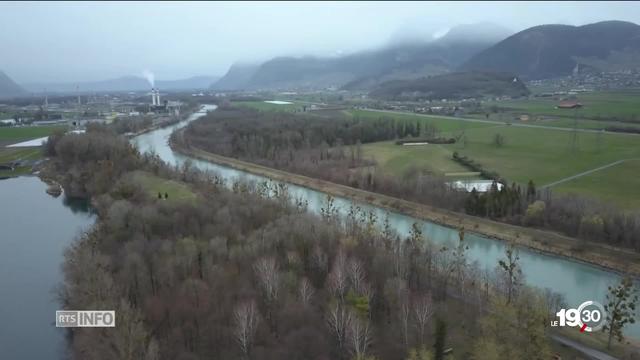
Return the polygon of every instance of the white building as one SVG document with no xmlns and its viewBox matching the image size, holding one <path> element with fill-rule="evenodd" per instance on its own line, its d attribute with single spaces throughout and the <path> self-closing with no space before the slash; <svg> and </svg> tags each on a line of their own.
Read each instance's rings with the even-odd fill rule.
<svg viewBox="0 0 640 360">
<path fill-rule="evenodd" d="M 477 192 L 488 192 L 491 188 L 494 181 L 492 180 L 459 180 L 454 182 L 448 183 L 455 189 L 464 190 L 470 192 L 475 188 Z M 498 190 L 502 190 L 503 184 L 500 183 L 497 183 Z"/>
</svg>

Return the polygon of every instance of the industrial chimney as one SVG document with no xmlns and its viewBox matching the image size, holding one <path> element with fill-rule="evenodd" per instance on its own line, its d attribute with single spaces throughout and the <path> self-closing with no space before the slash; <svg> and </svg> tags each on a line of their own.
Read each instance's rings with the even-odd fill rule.
<svg viewBox="0 0 640 360">
<path fill-rule="evenodd" d="M 156 105 L 159 106 L 161 105 L 160 97 L 160 93 L 158 89 L 156 89 Z"/>
<path fill-rule="evenodd" d="M 155 90 L 153 87 L 151 91 L 152 101 L 152 105 L 154 106 L 156 105 Z"/>
</svg>

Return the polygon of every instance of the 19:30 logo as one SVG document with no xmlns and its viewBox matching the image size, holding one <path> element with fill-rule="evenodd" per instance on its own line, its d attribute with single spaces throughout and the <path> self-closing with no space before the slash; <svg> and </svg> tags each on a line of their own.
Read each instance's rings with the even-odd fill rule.
<svg viewBox="0 0 640 360">
<path fill-rule="evenodd" d="M 577 309 L 562 309 L 555 314 L 559 319 L 551 322 L 551 326 L 557 326 L 562 327 L 567 326 L 579 328 L 581 332 L 593 332 L 602 329 L 605 323 L 605 311 L 603 305 L 595 301 L 584 301 Z"/>
</svg>

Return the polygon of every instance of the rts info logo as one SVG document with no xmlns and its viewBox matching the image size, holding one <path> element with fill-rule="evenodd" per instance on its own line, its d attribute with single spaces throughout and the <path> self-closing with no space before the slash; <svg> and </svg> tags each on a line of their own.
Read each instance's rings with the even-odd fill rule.
<svg viewBox="0 0 640 360">
<path fill-rule="evenodd" d="M 603 305 L 595 301 L 584 301 L 577 309 L 562 309 L 555 314 L 560 319 L 551 321 L 551 326 L 556 327 L 562 327 L 567 326 L 580 328 L 580 332 L 593 332 L 602 329 L 605 323 L 605 311 Z"/>
</svg>

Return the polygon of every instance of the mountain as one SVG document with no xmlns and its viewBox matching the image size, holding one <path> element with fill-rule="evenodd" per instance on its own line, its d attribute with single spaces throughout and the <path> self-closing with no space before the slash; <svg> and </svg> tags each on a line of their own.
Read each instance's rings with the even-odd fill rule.
<svg viewBox="0 0 640 360">
<path fill-rule="evenodd" d="M 8 98 L 23 95 L 26 93 L 24 89 L 17 84 L 8 76 L 4 72 L 0 71 L 0 98 Z"/>
<path fill-rule="evenodd" d="M 518 97 L 528 95 L 529 91 L 523 82 L 511 73 L 481 72 L 473 71 L 452 73 L 413 80 L 398 80 L 386 82 L 377 86 L 369 95 L 373 98 L 395 100 L 425 100 L 448 99 L 482 98 L 488 96 L 494 97 L 501 96 Z"/>
<path fill-rule="evenodd" d="M 451 29 L 442 37 L 429 43 L 415 45 L 408 45 L 395 47 L 372 54 L 372 58 L 395 61 L 387 61 L 388 67 L 372 74 L 360 77 L 344 85 L 342 89 L 351 90 L 366 90 L 390 80 L 408 80 L 450 72 L 474 55 L 512 34 L 510 30 L 491 23 L 480 23 L 476 24 L 460 25 Z"/>
<path fill-rule="evenodd" d="M 243 67 L 233 65 L 224 77 L 213 86 L 217 89 L 274 89 L 342 87 L 349 90 L 366 89 L 386 81 L 396 79 L 413 79 L 429 75 L 446 73 L 461 64 L 472 56 L 497 42 L 510 34 L 508 30 L 484 23 L 453 28 L 444 36 L 436 40 L 414 41 L 410 43 L 397 43 L 378 49 L 360 52 L 340 57 L 277 57 L 257 66 Z"/>
<path fill-rule="evenodd" d="M 250 80 L 259 67 L 259 65 L 253 64 L 245 64 L 235 63 L 230 68 L 226 74 L 218 80 L 211 84 L 210 88 L 216 90 L 238 90 L 247 88 Z"/>
<path fill-rule="evenodd" d="M 77 91 L 84 92 L 102 92 L 135 91 L 148 90 L 152 87 L 145 78 L 134 76 L 125 76 L 123 77 L 99 81 L 71 83 L 33 83 L 24 85 L 30 92 L 42 92 L 46 89 L 47 92 L 61 93 L 73 93 Z M 157 80 L 155 86 L 161 90 L 167 91 L 174 90 L 181 90 L 204 89 L 208 88 L 211 83 L 217 80 L 217 77 L 207 76 L 197 76 L 186 79 L 172 80 Z"/>
<path fill-rule="evenodd" d="M 619 65 L 622 59 L 637 59 L 640 52 L 640 26 L 634 23 L 618 21 L 606 21 L 582 26 L 554 25 L 543 25 L 530 28 L 513 35 L 474 56 L 461 66 L 460 70 L 486 70 L 511 72 L 528 79 L 539 79 L 570 75 L 579 63 L 592 67 L 597 63 L 603 71 L 609 66 Z M 628 65 L 638 67 L 637 62 L 631 61 Z"/>
</svg>

